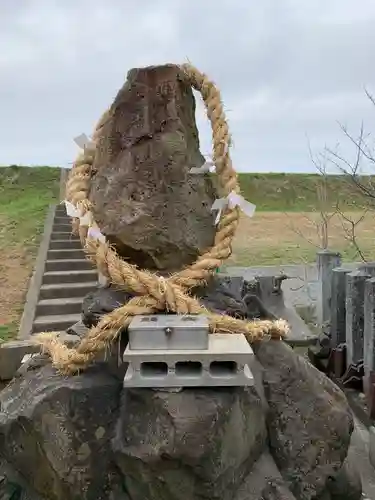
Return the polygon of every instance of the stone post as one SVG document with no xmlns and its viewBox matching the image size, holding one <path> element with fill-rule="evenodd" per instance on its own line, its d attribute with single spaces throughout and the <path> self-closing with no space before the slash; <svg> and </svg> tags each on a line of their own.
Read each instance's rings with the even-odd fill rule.
<svg viewBox="0 0 375 500">
<path fill-rule="evenodd" d="M 358 270 L 363 272 L 366 274 L 370 275 L 371 277 L 375 277 L 375 262 L 367 262 L 358 266 Z"/>
<path fill-rule="evenodd" d="M 375 277 L 367 280 L 365 286 L 364 311 L 364 386 L 365 394 L 369 394 L 370 378 L 372 378 L 375 371 Z"/>
<path fill-rule="evenodd" d="M 319 325 L 323 325 L 328 322 L 330 322 L 331 300 L 332 270 L 337 267 L 340 267 L 341 263 L 341 254 L 325 249 L 317 252 L 317 263 L 318 273 L 319 295 L 317 305 L 317 317 Z"/>
<path fill-rule="evenodd" d="M 346 291 L 346 334 L 347 356 L 347 366 L 359 364 L 359 362 L 363 360 L 364 334 L 364 297 L 366 280 L 370 278 L 370 276 L 361 271 L 356 270 L 347 274 Z"/>
<path fill-rule="evenodd" d="M 334 349 L 339 345 L 346 342 L 346 280 L 347 274 L 351 272 L 351 270 L 343 267 L 340 267 L 332 269 L 331 300 L 331 309 L 330 316 L 331 314 L 330 335 L 330 347 Z"/>
</svg>

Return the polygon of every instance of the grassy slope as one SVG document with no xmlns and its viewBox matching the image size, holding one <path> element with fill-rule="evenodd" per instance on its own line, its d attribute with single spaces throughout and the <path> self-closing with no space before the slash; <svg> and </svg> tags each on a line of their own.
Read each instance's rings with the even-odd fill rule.
<svg viewBox="0 0 375 500">
<path fill-rule="evenodd" d="M 59 169 L 46 167 L 29 168 L 13 166 L 0 168 L 0 216 L 7 218 L 6 237 L 17 243 L 25 243 L 28 247 L 34 245 L 34 237 L 43 225 L 45 212 L 48 205 L 56 200 L 59 187 Z M 316 174 L 239 174 L 240 185 L 243 196 L 257 205 L 257 210 L 268 211 L 310 211 L 317 208 L 317 186 L 321 180 Z M 355 205 L 361 203 L 361 196 L 343 176 L 329 176 L 328 181 L 328 202 L 333 206 L 338 199 L 346 204 L 348 200 Z M 4 229 L 0 235 L 0 247 L 5 236 Z"/>
<path fill-rule="evenodd" d="M 239 178 L 242 192 L 244 197 L 249 201 L 257 205 L 257 210 L 265 211 L 286 212 L 309 212 L 319 207 L 317 196 L 318 189 L 323 185 L 322 176 L 315 174 L 239 174 Z M 356 190 L 352 182 L 344 176 L 328 176 L 325 182 L 326 188 L 327 200 L 324 204 L 328 207 L 334 207 L 337 202 L 345 206 L 349 209 L 355 209 L 363 203 L 363 198 L 358 190 Z"/>
<path fill-rule="evenodd" d="M 38 242 L 38 238 L 43 227 L 46 210 L 50 204 L 55 202 L 57 198 L 59 187 L 60 170 L 56 168 L 43 167 L 29 168 L 13 166 L 0 169 L 0 217 L 5 220 L 0 235 L 0 248 L 7 244 L 24 246 L 27 251 L 34 251 Z"/>
<path fill-rule="evenodd" d="M 43 228 L 46 212 L 50 204 L 56 202 L 59 189 L 60 170 L 56 168 L 41 167 L 37 168 L 28 168 L 13 166 L 0 169 L 0 250 L 3 255 L 12 255 L 17 257 L 21 265 L 29 266 L 32 271 L 32 263 L 37 250 Z M 0 316 L 0 340 L 14 335 L 18 328 L 17 321 L 9 324 L 3 324 Z M 14 304 L 19 316 L 23 310 L 20 304 Z M 2 264 L 0 260 L 0 275 L 6 272 L 7 267 L 2 268 Z"/>
</svg>

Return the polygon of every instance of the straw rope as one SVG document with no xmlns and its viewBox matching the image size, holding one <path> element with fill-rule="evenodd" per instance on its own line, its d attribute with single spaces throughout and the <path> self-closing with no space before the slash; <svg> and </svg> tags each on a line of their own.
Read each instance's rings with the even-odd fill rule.
<svg viewBox="0 0 375 500">
<path fill-rule="evenodd" d="M 232 241 L 239 223 L 240 209 L 226 207 L 221 216 L 218 226 L 213 247 L 201 256 L 189 267 L 165 279 L 123 261 L 108 244 L 89 237 L 87 233 L 88 227 L 79 227 L 80 236 L 85 245 L 88 258 L 95 264 L 100 272 L 111 282 L 136 296 L 124 305 L 105 315 L 96 326 L 90 329 L 86 335 L 75 348 L 69 348 L 59 341 L 57 334 L 45 333 L 37 335 L 35 339 L 51 356 L 53 365 L 64 374 L 74 374 L 88 367 L 118 336 L 121 330 L 127 327 L 135 315 L 169 311 L 180 314 L 206 314 L 209 319 L 211 333 L 215 332 L 244 334 L 249 342 L 267 338 L 281 339 L 288 334 L 288 325 L 284 320 L 270 321 L 255 320 L 251 321 L 239 320 L 226 315 L 213 314 L 201 305 L 197 299 L 188 295 L 191 289 L 206 283 L 216 270 L 232 253 Z M 200 72 L 190 64 L 183 64 L 181 68 L 192 87 L 201 93 L 212 128 L 213 156 L 221 190 L 225 197 L 231 193 L 240 193 L 236 172 L 233 168 L 229 152 L 230 136 L 219 91 L 206 75 Z M 91 206 L 88 196 L 90 185 L 91 171 L 95 156 L 95 146 L 85 150 L 78 157 L 72 169 L 66 188 L 66 198 L 84 213 L 90 212 Z M 108 116 L 107 110 L 99 121 L 92 139 L 95 145 L 101 128 Z M 91 225 L 96 225 L 91 214 Z M 72 222 L 78 227 L 79 219 Z"/>
</svg>

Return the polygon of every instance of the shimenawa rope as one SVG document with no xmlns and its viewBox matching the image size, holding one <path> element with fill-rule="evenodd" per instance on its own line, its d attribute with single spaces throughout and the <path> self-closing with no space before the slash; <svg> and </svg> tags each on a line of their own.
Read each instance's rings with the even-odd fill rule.
<svg viewBox="0 0 375 500">
<path fill-rule="evenodd" d="M 107 243 L 88 236 L 88 226 L 97 227 L 90 211 L 92 205 L 88 199 L 91 171 L 95 156 L 95 144 L 101 128 L 109 116 L 107 110 L 97 124 L 92 140 L 92 144 L 79 155 L 71 171 L 66 189 L 66 199 L 88 216 L 90 221 L 87 227 L 79 226 L 79 219 L 73 222 L 79 232 L 89 259 L 96 264 L 98 271 L 119 287 L 136 295 L 127 303 L 102 317 L 97 325 L 89 330 L 86 335 L 75 348 L 69 348 L 60 341 L 56 333 L 46 333 L 38 334 L 35 339 L 51 357 L 53 365 L 62 373 L 72 375 L 88 367 L 102 351 L 117 338 L 121 330 L 127 327 L 135 315 L 157 313 L 165 310 L 181 314 L 206 314 L 209 319 L 211 332 L 234 333 L 243 333 L 250 342 L 267 338 L 281 339 L 288 334 L 288 324 L 283 320 L 272 321 L 264 320 L 243 321 L 229 316 L 212 313 L 200 304 L 198 300 L 189 295 L 190 290 L 197 286 L 205 284 L 224 260 L 230 256 L 232 251 L 231 245 L 239 222 L 240 208 L 227 206 L 223 211 L 218 225 L 213 247 L 201 256 L 189 267 L 165 279 L 123 261 Z M 236 172 L 233 168 L 229 152 L 230 137 L 219 90 L 205 75 L 189 64 L 183 64 L 181 68 L 192 87 L 201 93 L 212 128 L 213 156 L 221 189 L 225 197 L 231 193 L 240 193 Z"/>
</svg>

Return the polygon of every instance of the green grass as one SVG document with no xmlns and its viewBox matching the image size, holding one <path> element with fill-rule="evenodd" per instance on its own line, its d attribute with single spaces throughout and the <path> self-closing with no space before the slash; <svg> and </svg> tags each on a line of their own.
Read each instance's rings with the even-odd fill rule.
<svg viewBox="0 0 375 500">
<path fill-rule="evenodd" d="M 5 245 L 9 247 L 21 245 L 26 249 L 33 252 L 37 246 L 44 223 L 46 212 L 49 205 L 56 202 L 59 191 L 60 168 L 36 167 L 30 168 L 15 166 L 0 168 L 0 219 L 5 219 L 0 230 L 0 248 Z"/>
<path fill-rule="evenodd" d="M 17 256 L 19 265 L 31 270 L 33 261 L 39 245 L 47 210 L 50 204 L 56 203 L 59 192 L 60 169 L 56 168 L 42 167 L 31 168 L 15 166 L 9 167 L 0 167 L 0 251 L 8 256 L 13 254 Z M 23 303 L 14 303 L 11 311 L 9 311 L 9 300 L 7 305 L 0 304 L 0 342 L 12 339 L 16 336 L 23 307 Z M 7 269 L 0 260 L 0 277 Z M 24 280 L 19 286 L 19 290 L 25 286 Z M 9 290 L 10 296 L 13 297 L 13 290 Z M 9 282 L 15 284 L 11 276 Z M 7 321 L 8 316 L 11 320 Z"/>
<path fill-rule="evenodd" d="M 11 323 L 4 325 L 0 325 L 0 344 L 9 340 L 10 340 L 14 339 L 17 333 L 18 329 L 18 325 L 15 323 Z"/>
<path fill-rule="evenodd" d="M 17 319 L 15 319 L 5 324 L 0 324 L 0 344 L 3 342 L 14 339 L 17 335 L 19 328 L 19 318 L 21 318 L 23 311 L 24 306 L 22 302 L 21 304 L 14 304 L 14 308 L 13 313 L 15 313 Z M 1 303 L 0 305 L 0 312 L 1 310 Z"/>
<path fill-rule="evenodd" d="M 332 175 L 325 178 L 317 174 L 266 174 L 247 173 L 238 175 L 243 197 L 256 205 L 258 211 L 295 212 L 309 212 L 317 209 L 320 205 L 317 192 L 325 182 L 327 199 L 324 203 L 326 208 L 333 207 L 338 201 L 343 208 L 355 210 L 364 205 L 364 199 L 362 194 L 347 176 Z M 364 183 L 369 183 L 372 179 L 368 177 L 363 179 Z"/>
<path fill-rule="evenodd" d="M 301 237 L 298 244 L 286 243 L 281 246 L 270 245 L 259 247 L 259 245 L 248 249 L 239 249 L 234 246 L 234 251 L 232 257 L 223 264 L 223 268 L 234 266 L 246 267 L 273 266 L 292 264 L 293 265 L 304 265 L 316 262 L 318 248 L 310 244 Z M 358 262 L 362 260 L 354 246 L 343 241 L 338 244 L 334 244 L 330 246 L 331 250 L 341 253 L 342 262 Z M 373 244 L 365 243 L 361 241 L 360 247 L 368 262 L 373 262 L 375 259 L 375 250 Z"/>
</svg>

